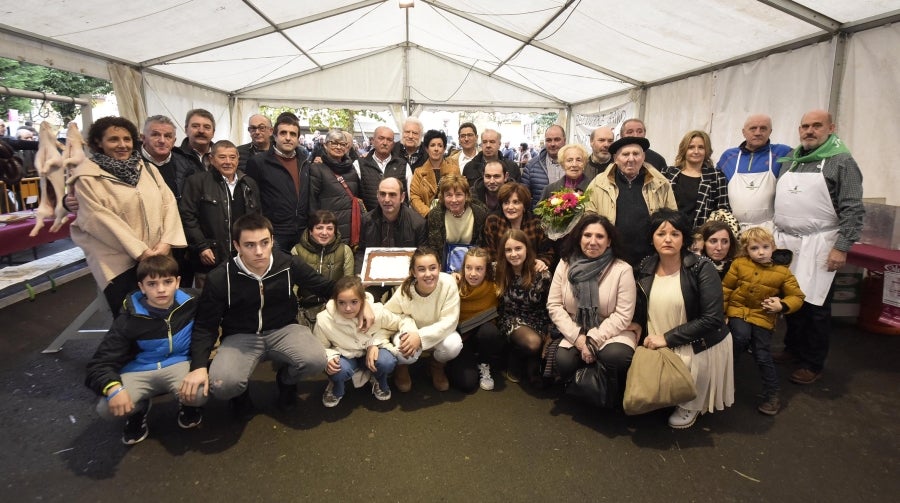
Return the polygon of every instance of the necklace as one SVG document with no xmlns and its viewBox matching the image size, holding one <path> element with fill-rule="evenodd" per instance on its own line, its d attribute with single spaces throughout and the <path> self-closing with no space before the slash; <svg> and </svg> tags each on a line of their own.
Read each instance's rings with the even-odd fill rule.
<svg viewBox="0 0 900 503">
<path fill-rule="evenodd" d="M 464 207 L 462 211 L 459 213 L 458 214 L 451 211 L 450 212 L 451 215 L 456 218 L 462 218 L 462 217 L 465 213 L 466 208 Z"/>
</svg>

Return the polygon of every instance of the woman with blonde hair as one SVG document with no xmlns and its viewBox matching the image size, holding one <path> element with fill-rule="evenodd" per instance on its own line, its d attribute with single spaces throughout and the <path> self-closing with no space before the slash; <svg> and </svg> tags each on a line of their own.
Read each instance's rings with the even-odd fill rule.
<svg viewBox="0 0 900 503">
<path fill-rule="evenodd" d="M 731 212 L 727 190 L 727 180 L 722 172 L 715 168 L 711 160 L 712 149 L 709 135 L 700 129 L 687 132 L 679 144 L 674 166 L 668 167 L 662 174 L 670 181 L 678 209 L 687 219 L 693 228 L 703 225 L 715 211 L 720 209 Z"/>
</svg>

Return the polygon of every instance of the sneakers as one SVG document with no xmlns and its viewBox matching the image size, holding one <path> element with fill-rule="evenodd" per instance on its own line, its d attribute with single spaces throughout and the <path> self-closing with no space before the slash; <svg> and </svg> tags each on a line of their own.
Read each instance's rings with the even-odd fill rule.
<svg viewBox="0 0 900 503">
<path fill-rule="evenodd" d="M 486 363 L 478 364 L 478 368 L 480 376 L 480 380 L 479 382 L 481 389 L 489 391 L 494 389 L 494 381 L 491 376 L 491 372 L 490 365 Z"/>
<path fill-rule="evenodd" d="M 385 401 L 390 400 L 392 394 L 390 388 L 386 386 L 383 389 L 376 379 L 373 377 L 369 379 L 372 386 L 372 393 L 378 401 Z"/>
<path fill-rule="evenodd" d="M 230 402 L 234 418 L 240 421 L 249 421 L 255 415 L 255 410 L 248 387 L 242 394 L 231 399 Z"/>
<path fill-rule="evenodd" d="M 283 411 L 291 411 L 297 408 L 298 399 L 297 398 L 297 384 L 286 384 L 284 381 L 287 372 L 287 368 L 283 367 L 276 373 L 276 381 L 278 389 L 277 407 Z"/>
<path fill-rule="evenodd" d="M 806 368 L 802 368 L 793 372 L 790 376 L 790 380 L 795 384 L 804 385 L 811 384 L 819 380 L 821 376 L 821 372 L 816 372 Z"/>
<path fill-rule="evenodd" d="M 180 408 L 177 421 L 179 426 L 183 429 L 189 429 L 200 425 L 203 418 L 203 410 L 201 407 L 197 407 L 182 405 Z"/>
<path fill-rule="evenodd" d="M 322 401 L 324 406 L 330 408 L 337 406 L 341 400 L 342 396 L 339 397 L 334 395 L 333 390 L 334 384 L 329 380 L 325 390 L 322 397 Z"/>
<path fill-rule="evenodd" d="M 394 381 L 398 391 L 405 393 L 410 391 L 412 384 L 408 365 L 398 364 L 395 369 L 394 376 Z"/>
<path fill-rule="evenodd" d="M 126 445 L 133 445 L 138 443 L 147 438 L 149 431 L 147 424 L 147 415 L 151 407 L 152 402 L 147 401 L 147 406 L 141 411 L 136 411 L 127 417 L 123 431 L 122 442 Z"/>
<path fill-rule="evenodd" d="M 669 418 L 668 421 L 669 426 L 676 429 L 685 429 L 691 427 L 696 421 L 699 415 L 700 411 L 693 411 L 685 409 L 680 406 L 677 406 Z"/>
<path fill-rule="evenodd" d="M 781 406 L 779 398 L 776 396 L 772 396 L 768 398 L 758 406 L 758 411 L 763 414 L 771 416 L 778 414 Z"/>
</svg>

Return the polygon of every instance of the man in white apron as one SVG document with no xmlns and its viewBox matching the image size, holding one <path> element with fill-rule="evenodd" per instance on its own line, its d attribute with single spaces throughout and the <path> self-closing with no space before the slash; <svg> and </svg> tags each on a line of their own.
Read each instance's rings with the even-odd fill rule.
<svg viewBox="0 0 900 503">
<path fill-rule="evenodd" d="M 788 156 L 780 159 L 783 163 L 776 187 L 774 209 L 775 235 L 777 246 L 793 251 L 791 269 L 806 297 L 802 308 L 786 317 L 788 328 L 785 338 L 785 352 L 776 356 L 777 361 L 799 360 L 801 365 L 789 378 L 796 384 L 811 384 L 820 378 L 829 346 L 832 285 L 835 272 L 846 263 L 847 253 L 860 235 L 863 226 L 862 183 L 861 171 L 845 145 L 834 133 L 835 127 L 830 114 L 823 110 L 814 110 L 804 115 L 799 129 L 801 145 Z"/>
<path fill-rule="evenodd" d="M 739 221 L 741 231 L 754 226 L 762 226 L 771 231 L 773 227 L 774 204 L 776 180 L 779 174 L 778 159 L 789 154 L 792 148 L 787 145 L 769 143 L 772 130 L 771 119 L 768 115 L 751 115 L 745 122 L 741 132 L 746 140 L 737 147 L 726 150 L 720 158 L 716 166 L 725 176 L 728 181 L 728 196 L 733 215 Z"/>
</svg>

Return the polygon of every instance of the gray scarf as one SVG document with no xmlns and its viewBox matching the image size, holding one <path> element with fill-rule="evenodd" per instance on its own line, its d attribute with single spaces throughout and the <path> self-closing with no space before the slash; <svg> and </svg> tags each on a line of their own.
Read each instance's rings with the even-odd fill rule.
<svg viewBox="0 0 900 503">
<path fill-rule="evenodd" d="M 587 258 L 579 251 L 573 254 L 569 260 L 568 278 L 577 301 L 577 308 L 574 321 L 585 331 L 599 326 L 603 320 L 599 313 L 599 286 L 600 280 L 613 259 L 611 247 L 607 249 L 601 256 L 594 259 Z"/>
<path fill-rule="evenodd" d="M 140 175 L 140 162 L 141 158 L 137 151 L 134 149 L 128 159 L 124 161 L 120 161 L 101 153 L 94 153 L 93 158 L 94 162 L 103 170 L 109 173 L 121 181 L 134 187 L 137 185 Z"/>
</svg>

